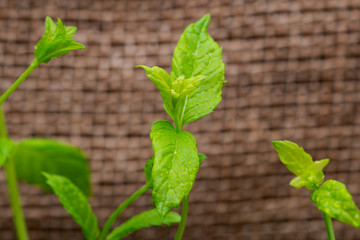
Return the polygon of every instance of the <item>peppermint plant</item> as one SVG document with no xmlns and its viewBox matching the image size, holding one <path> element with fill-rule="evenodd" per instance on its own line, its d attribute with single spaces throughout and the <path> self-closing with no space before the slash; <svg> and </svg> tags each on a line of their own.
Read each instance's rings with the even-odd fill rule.
<svg viewBox="0 0 360 240">
<path fill-rule="evenodd" d="M 118 206 L 110 216 L 100 231 L 97 218 L 94 214 L 88 201 L 90 193 L 90 173 L 86 157 L 81 150 L 68 144 L 48 139 L 27 139 L 15 142 L 7 136 L 5 120 L 2 107 L 0 113 L 0 166 L 4 163 L 7 177 L 11 203 L 18 237 L 21 240 L 29 240 L 21 207 L 19 193 L 17 185 L 17 178 L 39 186 L 45 191 L 55 193 L 64 207 L 81 227 L 85 238 L 89 240 L 113 240 L 120 239 L 135 231 L 145 227 L 165 225 L 180 223 L 175 239 L 181 239 L 186 225 L 189 203 L 189 195 L 195 180 L 196 175 L 206 155 L 198 153 L 195 137 L 190 133 L 183 130 L 184 125 L 197 120 L 211 113 L 221 101 L 221 93 L 224 82 L 224 64 L 221 59 L 222 50 L 206 31 L 210 20 L 210 15 L 206 15 L 197 22 L 189 25 L 181 36 L 175 49 L 172 64 L 171 74 L 159 67 L 148 67 L 140 64 L 159 91 L 164 103 L 164 108 L 173 122 L 162 120 L 156 122 L 152 125 L 150 135 L 154 152 L 154 156 L 147 161 L 144 168 L 146 184 Z M 84 46 L 72 39 L 76 31 L 76 27 L 64 26 L 59 18 L 56 24 L 47 16 L 45 24 L 45 33 L 35 47 L 35 58 L 29 67 L 19 78 L 0 98 L 1 105 L 26 78 L 32 71 L 42 63 L 48 63 L 51 59 L 65 55 L 71 50 L 84 48 Z M 148 190 L 152 190 L 154 208 L 132 217 L 110 232 L 112 226 L 121 213 L 134 201 Z M 171 210 L 178 207 L 183 202 L 181 216 Z"/>
<path fill-rule="evenodd" d="M 324 159 L 317 161 L 313 161 L 312 157 L 301 147 L 294 143 L 289 141 L 273 141 L 273 145 L 282 163 L 296 176 L 290 183 L 291 187 L 299 188 L 304 187 L 311 191 L 310 197 L 317 207 L 323 214 L 329 240 L 335 240 L 335 236 L 332 224 L 332 218 L 360 229 L 360 212 L 353 200 L 351 195 L 344 184 L 335 180 L 328 180 L 324 182 L 324 177 L 323 168 L 328 165 L 330 159 Z"/>
</svg>

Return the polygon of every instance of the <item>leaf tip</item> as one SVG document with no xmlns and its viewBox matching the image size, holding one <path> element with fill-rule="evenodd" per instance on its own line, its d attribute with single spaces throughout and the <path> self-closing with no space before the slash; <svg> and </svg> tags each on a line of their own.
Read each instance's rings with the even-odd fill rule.
<svg viewBox="0 0 360 240">
<path fill-rule="evenodd" d="M 78 44 L 78 49 L 85 49 L 86 48 L 83 44 L 79 43 L 78 42 L 79 46 Z"/>
<path fill-rule="evenodd" d="M 143 65 L 137 65 L 135 67 L 137 68 L 141 68 L 145 70 L 146 71 L 148 69 L 150 69 L 150 67 Z"/>
<path fill-rule="evenodd" d="M 41 172 L 42 175 L 48 178 L 48 177 L 51 175 L 46 172 Z"/>
<path fill-rule="evenodd" d="M 272 141 L 272 143 L 274 147 L 277 151 L 282 149 L 287 151 L 291 149 L 297 148 L 301 148 L 303 151 L 303 148 L 295 143 L 287 140 L 279 141 L 281 140 L 275 140 L 277 141 Z"/>
<path fill-rule="evenodd" d="M 207 29 L 210 22 L 210 14 L 207 14 L 205 15 L 199 19 L 199 20 L 189 26 L 196 26 L 194 27 L 198 30 L 196 31 L 203 31 Z"/>
<path fill-rule="evenodd" d="M 45 177 L 47 183 L 50 185 L 49 181 L 50 181 L 52 175 L 46 172 L 43 172 L 42 170 L 41 175 Z"/>
<path fill-rule="evenodd" d="M 45 19 L 45 23 L 49 23 L 50 21 L 53 22 L 52 18 L 48 16 L 46 16 Z"/>
<path fill-rule="evenodd" d="M 278 149 L 283 145 L 284 141 L 276 140 L 277 141 L 272 141 L 272 144 L 275 149 Z"/>
<path fill-rule="evenodd" d="M 205 26 L 206 28 L 210 22 L 211 18 L 210 14 L 208 13 L 206 14 L 199 20 L 198 20 L 197 24 L 198 23 Z"/>
<path fill-rule="evenodd" d="M 205 159 L 207 159 L 207 156 L 205 154 L 199 153 L 198 152 L 198 156 L 200 165 L 202 164 Z"/>
<path fill-rule="evenodd" d="M 314 165 L 317 169 L 321 170 L 329 164 L 330 160 L 331 159 L 326 158 L 328 159 L 317 160 L 319 161 L 314 161 Z"/>
<path fill-rule="evenodd" d="M 62 25 L 63 25 L 63 22 L 62 21 L 58 16 L 57 20 L 57 24 Z"/>
</svg>

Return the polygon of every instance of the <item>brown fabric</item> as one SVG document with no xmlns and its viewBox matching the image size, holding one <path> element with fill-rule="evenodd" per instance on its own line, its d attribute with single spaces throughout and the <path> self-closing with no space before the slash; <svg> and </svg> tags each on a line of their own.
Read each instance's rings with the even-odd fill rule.
<svg viewBox="0 0 360 240">
<path fill-rule="evenodd" d="M 293 177 L 279 161 L 270 140 L 285 139 L 294 141 L 303 146 L 315 159 L 330 158 L 331 162 L 325 170 L 326 176 L 344 182 L 360 206 L 360 115 L 359 111 L 360 5 L 359 0 L 321 0 L 313 1 L 263 0 L 257 1 L 249 0 L 133 1 L 98 0 L 86 1 L 44 0 L 20 1 L 0 0 L 0 86 L 2 92 L 23 72 L 32 59 L 33 46 L 42 35 L 45 16 L 60 17 L 66 25 L 78 26 L 77 39 L 86 45 L 87 49 L 73 52 L 62 58 L 40 66 L 9 99 L 5 106 L 10 135 L 16 139 L 31 137 L 51 137 L 68 141 L 84 149 L 89 156 L 92 171 L 93 193 L 91 203 L 101 225 L 118 204 L 144 184 L 143 165 L 152 152 L 149 130 L 154 121 L 166 118 L 159 93 L 141 69 L 133 68 L 137 64 L 156 65 L 170 70 L 172 52 L 179 37 L 186 26 L 208 12 L 212 17 L 209 31 L 223 48 L 223 58 L 226 63 L 226 85 L 223 92 L 223 101 L 214 113 L 186 127 L 197 138 L 199 151 L 208 155 L 198 174 L 197 180 L 190 196 L 190 211 L 184 239 L 282 240 L 325 239 L 326 233 L 321 214 L 310 200 L 308 191 L 294 189 L 287 185 Z M 53 195 L 45 195 L 35 187 L 21 184 L 22 198 L 31 238 L 36 240 L 83 239 L 80 230 Z M 15 239 L 4 174 L 0 173 L 0 240 Z M 176 226 L 169 228 L 152 228 L 139 231 L 125 239 L 173 239 L 176 230 Z M 147 193 L 126 210 L 118 223 L 135 214 L 152 207 L 151 194 Z M 360 230 L 334 221 L 336 234 L 339 239 L 360 239 Z"/>
</svg>

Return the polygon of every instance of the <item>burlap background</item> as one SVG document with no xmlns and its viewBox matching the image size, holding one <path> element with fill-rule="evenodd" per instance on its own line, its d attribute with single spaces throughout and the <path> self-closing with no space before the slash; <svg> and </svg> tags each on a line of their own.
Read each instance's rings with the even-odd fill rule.
<svg viewBox="0 0 360 240">
<path fill-rule="evenodd" d="M 79 27 L 76 39 L 85 44 L 88 49 L 73 52 L 66 56 L 42 65 L 26 80 L 5 105 L 10 135 L 16 139 L 35 136 L 55 138 L 68 141 L 84 149 L 90 157 L 93 187 L 92 205 L 101 225 L 115 207 L 144 183 L 143 167 L 147 158 L 153 154 L 149 134 L 151 124 L 157 120 L 166 118 L 159 93 L 141 69 L 134 69 L 136 64 L 157 65 L 170 70 L 173 48 L 185 27 L 208 12 L 213 17 L 208 31 L 223 48 L 227 82 L 223 92 L 223 101 L 214 113 L 186 127 L 197 138 L 199 150 L 209 156 L 201 168 L 190 197 L 190 213 L 184 239 L 229 239 L 236 240 L 297 239 L 327 239 L 321 213 L 317 211 L 306 190 L 297 190 L 287 186 L 292 176 L 279 161 L 271 145 L 271 140 L 286 139 L 294 141 L 301 145 L 317 159 L 329 157 L 331 161 L 325 171 L 327 178 L 334 178 L 345 183 L 360 206 L 360 115 L 359 111 L 360 91 L 360 0 L 259 0 L 130 1 L 42 0 L 0 0 L 0 86 L 2 92 L 23 72 L 32 59 L 33 46 L 42 35 L 45 16 L 60 17 L 66 24 Z M 82 239 L 81 231 L 61 206 L 55 196 L 42 194 L 37 188 L 22 184 L 21 189 L 30 235 L 34 240 Z M 3 170 L 0 175 L 0 240 L 15 239 Z M 153 228 L 137 232 L 126 239 L 173 239 L 177 226 L 169 228 Z M 134 214 L 152 207 L 151 196 L 149 192 L 126 210 L 119 223 Z M 335 222 L 335 230 L 339 239 L 360 239 L 360 230 Z"/>
</svg>

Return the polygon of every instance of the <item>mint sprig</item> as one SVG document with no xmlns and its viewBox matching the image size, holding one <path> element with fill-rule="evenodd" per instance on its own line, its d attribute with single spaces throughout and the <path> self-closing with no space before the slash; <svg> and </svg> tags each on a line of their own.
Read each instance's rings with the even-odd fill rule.
<svg viewBox="0 0 360 240">
<path fill-rule="evenodd" d="M 189 25 L 181 36 L 174 51 L 172 62 L 172 69 L 170 74 L 158 66 L 150 67 L 138 65 L 145 70 L 148 77 L 160 91 L 164 109 L 174 122 L 174 126 L 168 121 L 157 121 L 152 125 L 150 137 L 152 141 L 154 156 L 153 164 L 151 169 L 152 160 L 148 161 L 145 170 L 147 182 L 152 184 L 153 190 L 153 201 L 162 219 L 164 219 L 171 209 L 177 207 L 183 200 L 181 219 L 175 240 L 181 239 L 185 228 L 189 202 L 189 195 L 199 168 L 206 156 L 198 153 L 194 136 L 190 133 L 183 130 L 184 125 L 199 119 L 211 113 L 221 101 L 222 88 L 225 82 L 224 77 L 224 64 L 222 60 L 222 50 L 207 31 L 211 16 L 207 14 L 196 22 Z"/>
<path fill-rule="evenodd" d="M 170 75 L 163 69 L 156 66 L 151 68 L 143 65 L 138 65 L 146 71 L 148 77 L 153 81 L 155 86 L 159 89 L 164 102 L 164 108 L 168 114 L 174 121 L 176 128 L 181 131 L 183 126 L 187 123 L 190 123 L 207 115 L 213 111 L 221 101 L 221 95 L 223 84 L 225 83 L 224 76 L 224 64 L 222 60 L 222 50 L 207 31 L 208 26 L 210 22 L 210 15 L 207 14 L 195 23 L 189 25 L 181 36 L 174 51 L 172 62 L 172 69 Z"/>
<path fill-rule="evenodd" d="M 323 168 L 329 163 L 329 159 L 325 159 L 318 161 L 313 161 L 312 157 L 301 147 L 294 143 L 289 141 L 273 141 L 273 145 L 280 159 L 290 171 L 297 175 L 290 183 L 290 185 L 296 188 L 305 187 L 312 192 L 310 197 L 320 211 L 323 212 L 329 239 L 335 239 L 331 219 L 332 218 L 336 219 L 341 222 L 360 228 L 360 212 L 353 200 L 351 195 L 344 184 L 335 180 L 329 180 L 323 183 L 324 177 Z"/>
</svg>

